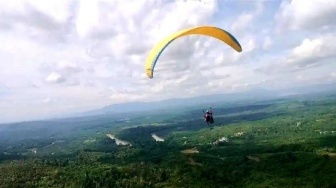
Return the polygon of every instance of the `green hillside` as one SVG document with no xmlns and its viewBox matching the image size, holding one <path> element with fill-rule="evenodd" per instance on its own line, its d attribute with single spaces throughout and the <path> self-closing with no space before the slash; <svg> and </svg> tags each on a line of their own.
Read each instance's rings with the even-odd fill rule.
<svg viewBox="0 0 336 188">
<path fill-rule="evenodd" d="M 215 126 L 209 127 L 203 122 L 200 109 L 189 109 L 167 114 L 156 115 L 152 117 L 139 117 L 123 122 L 113 121 L 93 124 L 81 122 L 60 130 L 51 136 L 41 131 L 40 137 L 33 138 L 28 135 L 11 133 L 13 137 L 2 140 L 0 160 L 0 187 L 278 187 L 336 187 L 336 161 L 336 99 L 332 96 L 312 100 L 302 100 L 294 99 L 269 101 L 247 104 L 240 104 L 228 106 L 224 104 L 215 108 Z M 110 133 L 122 141 L 126 141 L 132 145 L 116 145 L 116 141 L 105 135 Z M 157 142 L 151 137 L 152 132 L 163 138 L 165 142 Z M 21 139 L 13 138 L 19 135 Z"/>
</svg>

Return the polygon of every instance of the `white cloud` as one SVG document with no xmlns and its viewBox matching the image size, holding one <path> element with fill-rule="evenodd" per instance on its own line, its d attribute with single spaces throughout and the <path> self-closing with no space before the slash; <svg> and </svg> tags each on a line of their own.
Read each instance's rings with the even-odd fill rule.
<svg viewBox="0 0 336 188">
<path fill-rule="evenodd" d="M 63 71 L 66 72 L 70 73 L 79 72 L 81 71 L 81 67 L 77 66 L 79 65 L 77 64 L 76 63 L 62 60 L 62 62 L 61 60 L 58 64 L 58 68 Z"/>
<path fill-rule="evenodd" d="M 61 83 L 65 81 L 66 79 L 60 74 L 56 72 L 53 72 L 51 73 L 47 76 L 46 81 L 52 83 Z"/>
<path fill-rule="evenodd" d="M 235 22 L 232 26 L 233 33 L 234 32 L 236 32 L 245 30 L 251 22 L 254 17 L 254 15 L 250 13 L 251 14 L 246 13 L 237 18 L 237 22 Z"/>
<path fill-rule="evenodd" d="M 305 26 L 303 17 L 308 16 L 300 12 L 290 23 L 290 28 L 297 28 L 296 35 L 302 37 L 295 39 L 303 42 L 294 50 L 281 48 L 281 39 L 284 35 L 273 35 L 271 25 L 264 26 L 258 18 L 273 22 L 269 12 L 277 3 L 266 1 L 253 2 L 254 9 L 248 10 L 252 2 L 219 1 L 213 0 L 191 1 L 178 0 L 174 1 L 158 0 L 128 1 L 111 1 L 105 0 L 93 1 L 55 0 L 46 2 L 42 0 L 32 1 L 12 0 L 14 1 L 0 1 L 0 13 L 3 19 L 0 20 L 0 78 L 4 82 L 0 84 L 0 109 L 7 109 L 0 112 L 8 120 L 16 120 L 30 118 L 51 116 L 64 113 L 76 112 L 127 101 L 148 101 L 174 97 L 185 97 L 222 92 L 233 92 L 261 85 L 267 87 L 285 85 L 281 73 L 296 70 L 306 71 L 308 66 L 322 67 L 326 60 L 334 57 L 333 53 L 335 49 L 334 34 L 307 35 L 301 36 L 300 28 Z M 216 39 L 203 36 L 189 36 L 178 39 L 169 45 L 159 58 L 154 74 L 154 79 L 147 79 L 144 69 L 144 64 L 149 51 L 156 43 L 169 34 L 183 28 L 204 24 L 213 24 L 231 32 L 240 42 L 244 52 L 239 53 Z M 289 5 L 284 4 L 281 9 L 280 20 L 288 17 L 285 9 Z M 320 74 L 324 73 L 331 78 L 333 74 L 321 69 Z M 254 71 L 257 67 L 269 74 L 264 74 Z M 316 14 L 308 19 L 321 19 Z M 331 22 L 324 22 L 323 26 L 333 25 Z M 316 78 L 304 73 L 305 78 Z M 295 78 L 295 73 L 285 78 Z M 226 12 L 222 8 L 231 10 Z"/>
<path fill-rule="evenodd" d="M 336 34 L 326 34 L 315 38 L 307 38 L 302 40 L 301 44 L 295 47 L 286 54 L 282 56 L 280 55 L 270 62 L 271 64 L 267 66 L 264 66 L 256 71 L 264 72 L 268 74 L 272 74 L 276 72 L 282 72 L 303 71 L 306 69 L 322 66 L 323 64 L 327 64 L 331 65 L 335 64 L 336 52 L 335 54 L 336 48 Z"/>
<path fill-rule="evenodd" d="M 96 1 L 85 1 L 81 0 L 79 3 L 78 11 L 76 21 L 76 30 L 78 34 L 78 36 L 83 38 L 89 35 L 91 31 L 90 32 L 90 28 L 97 26 L 97 24 L 99 21 L 98 15 L 99 13 L 99 9 L 97 4 Z"/>
<path fill-rule="evenodd" d="M 331 75 L 333 74 L 319 75 L 309 75 L 304 73 L 302 74 L 298 74 L 294 80 L 294 84 L 296 82 L 302 85 L 316 84 L 327 83 L 332 83 L 336 81 L 336 79 Z"/>
<path fill-rule="evenodd" d="M 300 46 L 294 48 L 292 52 L 291 57 L 289 60 L 289 63 L 299 63 L 304 64 L 317 63 L 318 59 L 323 58 L 327 58 L 332 56 L 336 56 L 335 52 L 336 50 L 336 35 L 324 35 L 320 37 L 312 39 L 304 39 L 301 44 Z"/>
<path fill-rule="evenodd" d="M 247 42 L 244 46 L 245 46 L 244 51 L 244 52 L 248 52 L 246 53 L 253 51 L 255 48 L 255 42 L 253 38 L 249 38 Z"/>
<path fill-rule="evenodd" d="M 255 6 L 256 7 L 251 10 L 253 11 L 243 13 L 237 17 L 231 27 L 232 32 L 235 33 L 242 32 L 246 32 L 246 29 L 250 28 L 251 24 L 257 17 L 258 16 L 262 14 L 264 7 L 264 2 L 262 1 L 256 1 Z"/>
<path fill-rule="evenodd" d="M 298 30 L 302 29 L 311 30 L 330 29 L 334 28 L 335 24 L 334 17 L 336 10 L 336 1 L 334 0 L 309 1 L 296 0 L 285 0 L 281 3 L 281 7 L 279 11 L 276 16 L 279 22 L 279 26 L 280 26 L 282 30 Z"/>
</svg>

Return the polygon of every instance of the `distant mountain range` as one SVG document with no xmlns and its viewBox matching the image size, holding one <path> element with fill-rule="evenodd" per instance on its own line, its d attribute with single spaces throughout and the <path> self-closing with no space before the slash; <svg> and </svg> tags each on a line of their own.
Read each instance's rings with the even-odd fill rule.
<svg viewBox="0 0 336 188">
<path fill-rule="evenodd" d="M 98 109 L 78 114 L 78 116 L 90 116 L 108 114 L 114 114 L 136 112 L 142 112 L 176 108 L 183 107 L 187 107 L 199 105 L 204 105 L 206 109 L 206 107 L 211 106 L 215 106 L 215 104 L 222 102 L 231 102 L 249 100 L 265 100 L 269 99 L 282 97 L 295 95 L 299 95 L 313 93 L 323 93 L 327 92 L 336 93 L 336 83 L 329 84 L 322 84 L 306 86 L 296 87 L 283 90 L 268 90 L 259 88 L 239 93 L 221 94 L 208 95 L 188 98 L 176 98 L 159 101 L 151 102 L 131 102 L 125 103 L 115 104 Z"/>
<path fill-rule="evenodd" d="M 123 113 L 136 112 L 153 111 L 157 110 L 177 108 L 182 107 L 186 107 L 198 105 L 215 106 L 216 103 L 221 102 L 226 102 L 240 100 L 255 98 L 261 98 L 273 96 L 275 94 L 271 91 L 263 90 L 253 90 L 241 93 L 225 94 L 219 94 L 200 96 L 188 98 L 175 98 L 158 101 L 152 102 L 132 102 L 116 104 L 106 106 L 100 109 L 90 111 L 80 114 L 86 116 L 106 114 Z"/>
<path fill-rule="evenodd" d="M 319 84 L 307 86 L 294 87 L 286 89 L 276 90 L 269 90 L 258 88 L 243 92 L 226 94 L 217 94 L 186 98 L 175 98 L 152 102 L 130 102 L 110 105 L 105 107 L 81 113 L 69 114 L 66 116 L 44 119 L 43 121 L 53 121 L 57 120 L 74 121 L 88 121 L 97 120 L 101 121 L 103 120 L 110 121 L 112 118 L 125 117 L 125 113 L 128 116 L 134 116 L 143 115 L 143 113 L 162 113 L 169 112 L 173 109 L 182 109 L 193 107 L 199 107 L 203 110 L 213 105 L 216 109 L 216 104 L 225 103 L 242 103 L 246 102 L 248 103 L 256 101 L 261 101 L 275 99 L 279 98 L 298 97 L 308 94 L 314 94 L 319 95 L 319 93 L 325 95 L 336 95 L 336 81 L 335 83 L 323 84 Z M 316 96 L 308 95 L 310 99 L 311 97 L 316 98 Z M 35 121 L 41 121 L 40 119 Z"/>
</svg>

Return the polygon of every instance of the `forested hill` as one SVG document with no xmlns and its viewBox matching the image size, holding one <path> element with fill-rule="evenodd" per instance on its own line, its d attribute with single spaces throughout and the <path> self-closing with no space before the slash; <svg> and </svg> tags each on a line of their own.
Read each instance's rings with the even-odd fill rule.
<svg viewBox="0 0 336 188">
<path fill-rule="evenodd" d="M 76 121 L 40 122 L 40 124 L 17 124 L 15 128 L 1 129 L 0 162 L 0 187 L 336 187 L 336 161 L 336 95 L 305 99 L 278 100 L 218 107 L 216 111 L 214 127 L 208 127 L 199 116 L 199 109 L 193 109 L 152 117 L 142 117 L 121 121 L 104 119 L 100 121 Z M 54 132 L 48 132 L 49 129 L 58 130 Z M 35 126 L 40 129 L 31 129 Z"/>
</svg>

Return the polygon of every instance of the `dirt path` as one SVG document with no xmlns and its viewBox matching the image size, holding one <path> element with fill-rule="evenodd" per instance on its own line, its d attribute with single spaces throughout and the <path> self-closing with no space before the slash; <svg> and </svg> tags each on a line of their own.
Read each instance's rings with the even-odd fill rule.
<svg viewBox="0 0 336 188">
<path fill-rule="evenodd" d="M 181 153 L 188 154 L 199 153 L 199 152 L 196 148 L 192 148 L 190 149 L 182 150 Z"/>
<path fill-rule="evenodd" d="M 246 157 L 251 160 L 256 162 L 260 162 L 260 159 L 258 157 L 250 156 L 250 155 Z"/>
<path fill-rule="evenodd" d="M 188 164 L 195 166 L 203 166 L 203 164 L 195 162 L 194 159 L 193 159 L 190 157 L 188 158 L 189 162 Z"/>
</svg>

